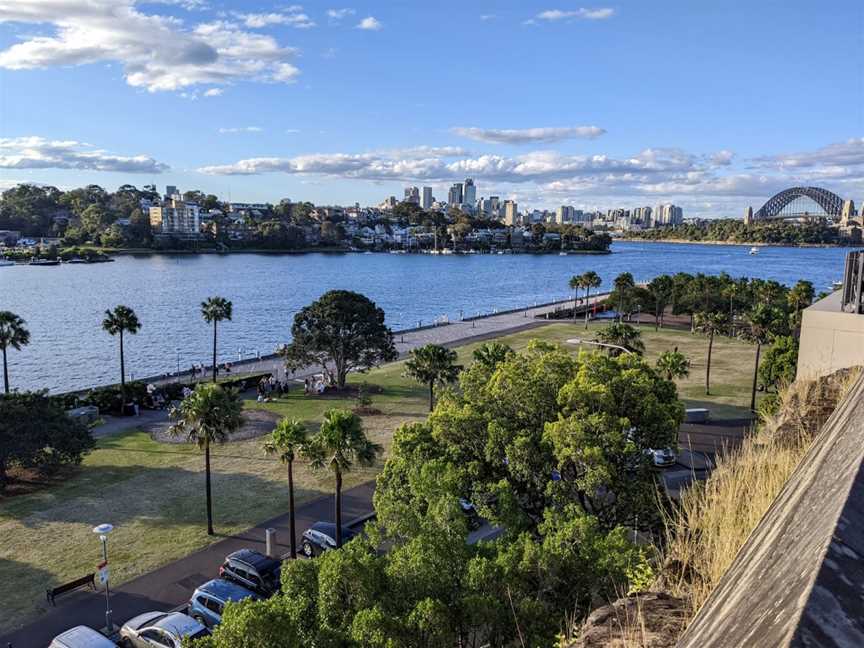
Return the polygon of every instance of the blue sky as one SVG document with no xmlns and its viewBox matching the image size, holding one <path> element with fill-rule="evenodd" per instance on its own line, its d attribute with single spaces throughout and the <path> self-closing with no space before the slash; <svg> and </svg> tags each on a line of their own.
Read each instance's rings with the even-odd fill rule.
<svg viewBox="0 0 864 648">
<path fill-rule="evenodd" d="M 442 198 L 451 182 L 474 176 L 481 196 L 513 197 L 523 205 L 550 207 L 563 203 L 588 208 L 679 203 L 688 215 L 737 216 L 791 183 L 817 184 L 864 202 L 864 2 L 627 2 L 583 4 L 560 2 L 390 2 L 357 4 L 172 0 L 139 3 L 132 0 L 0 0 L 0 183 L 36 182 L 68 187 L 94 182 L 112 189 L 124 183 L 197 188 L 236 200 L 310 200 L 317 203 L 375 204 L 409 184 L 431 185 Z"/>
</svg>

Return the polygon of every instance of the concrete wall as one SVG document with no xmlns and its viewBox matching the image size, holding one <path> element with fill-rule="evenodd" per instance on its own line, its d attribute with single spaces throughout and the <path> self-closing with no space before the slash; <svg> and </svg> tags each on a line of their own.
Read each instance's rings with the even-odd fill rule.
<svg viewBox="0 0 864 648">
<path fill-rule="evenodd" d="M 801 462 L 678 643 L 679 648 L 850 648 L 864 646 L 864 470 L 864 373 L 827 422 Z"/>
<path fill-rule="evenodd" d="M 830 374 L 836 370 L 864 364 L 864 315 L 841 312 L 842 291 L 838 291 L 804 310 L 803 314 L 797 374 L 798 378 L 811 379 Z"/>
</svg>

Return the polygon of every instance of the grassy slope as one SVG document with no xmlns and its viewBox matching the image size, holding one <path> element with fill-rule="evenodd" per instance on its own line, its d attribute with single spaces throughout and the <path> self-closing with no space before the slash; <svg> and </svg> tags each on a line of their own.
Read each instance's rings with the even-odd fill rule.
<svg viewBox="0 0 864 648">
<path fill-rule="evenodd" d="M 111 541 L 113 580 L 122 582 L 196 550 L 213 541 L 204 532 L 203 460 L 196 448 L 155 443 L 146 433 L 133 431 L 102 440 L 74 474 L 57 487 L 0 501 L 0 574 L 0 632 L 30 618 L 44 608 L 44 589 L 92 571 L 100 552 L 90 528 L 106 520 L 116 525 Z M 261 438 L 218 447 L 213 452 L 215 519 L 218 533 L 238 532 L 285 511 L 287 495 L 284 467 L 260 451 Z M 370 437 L 388 447 L 394 429 L 402 422 L 424 417 L 428 407 L 426 388 L 402 378 L 403 363 L 396 363 L 350 379 L 382 386 L 385 393 L 374 395 L 374 404 L 383 415 L 364 418 L 364 424 Z M 715 396 L 710 397 L 716 416 L 736 417 L 747 411 L 735 406 L 747 403 L 753 348 L 739 342 L 720 339 L 715 343 Z M 681 331 L 653 332 L 653 327 L 643 327 L 649 360 L 676 346 L 693 360 L 693 373 L 679 384 L 688 406 L 703 402 L 705 340 Z M 283 400 L 262 406 L 285 415 L 302 418 L 315 427 L 326 408 L 353 406 L 351 399 L 306 397 L 296 390 Z M 504 338 L 514 348 L 523 348 L 533 337 L 557 343 L 584 332 L 581 325 L 555 324 Z M 300 502 L 332 491 L 332 481 L 326 473 L 313 473 L 301 464 L 295 476 Z M 373 478 L 384 460 L 375 467 L 358 471 L 346 477 L 346 487 Z M 460 363 L 468 364 L 475 344 L 459 348 Z"/>
</svg>

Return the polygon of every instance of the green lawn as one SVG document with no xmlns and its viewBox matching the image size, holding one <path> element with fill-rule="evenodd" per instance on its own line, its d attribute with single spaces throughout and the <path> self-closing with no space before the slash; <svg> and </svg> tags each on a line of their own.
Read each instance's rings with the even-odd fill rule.
<svg viewBox="0 0 864 648">
<path fill-rule="evenodd" d="M 206 536 L 203 501 L 203 457 L 194 447 L 156 443 L 144 432 L 134 431 L 99 440 L 97 447 L 63 483 L 34 493 L 0 501 L 0 538 L 0 633 L 34 617 L 45 608 L 44 589 L 92 571 L 101 551 L 90 529 L 96 524 L 108 520 L 117 526 L 110 539 L 114 582 L 123 582 L 207 545 L 215 539 Z M 261 452 L 261 438 L 219 446 L 213 452 L 215 524 L 218 534 L 236 533 L 286 511 L 287 492 L 284 467 Z M 693 363 L 692 375 L 678 384 L 689 407 L 708 402 L 717 418 L 746 415 L 753 358 L 752 346 L 719 337 L 715 344 L 712 397 L 705 398 L 703 389 L 706 339 L 678 330 L 653 331 L 653 327 L 643 326 L 648 360 L 653 361 L 660 352 L 677 346 Z M 400 423 L 424 417 L 428 408 L 426 388 L 402 377 L 403 363 L 395 363 L 350 379 L 356 383 L 365 381 L 384 389 L 372 398 L 381 415 L 363 417 L 368 435 L 388 449 L 393 431 Z M 274 404 L 247 403 L 306 420 L 314 428 L 327 408 L 354 406 L 350 398 L 305 396 L 299 388 Z M 502 338 L 517 350 L 534 338 L 563 343 L 567 338 L 585 335 L 581 324 L 559 323 Z M 332 481 L 327 473 L 314 473 L 301 463 L 295 477 L 300 502 L 332 491 Z M 376 466 L 351 473 L 346 479 L 346 488 L 374 477 L 383 463 L 383 458 Z M 469 364 L 474 344 L 459 348 L 459 363 Z"/>
</svg>

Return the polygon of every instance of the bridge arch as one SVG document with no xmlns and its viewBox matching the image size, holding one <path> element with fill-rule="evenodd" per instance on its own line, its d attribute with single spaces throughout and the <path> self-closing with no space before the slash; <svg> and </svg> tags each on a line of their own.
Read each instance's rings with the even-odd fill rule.
<svg viewBox="0 0 864 648">
<path fill-rule="evenodd" d="M 842 213 L 843 199 L 829 190 L 817 187 L 794 187 L 783 190 L 771 197 L 754 215 L 754 220 L 764 220 L 784 218 L 781 214 L 782 209 L 798 198 L 805 197 L 810 199 L 822 208 L 827 215 L 839 217 Z"/>
</svg>

